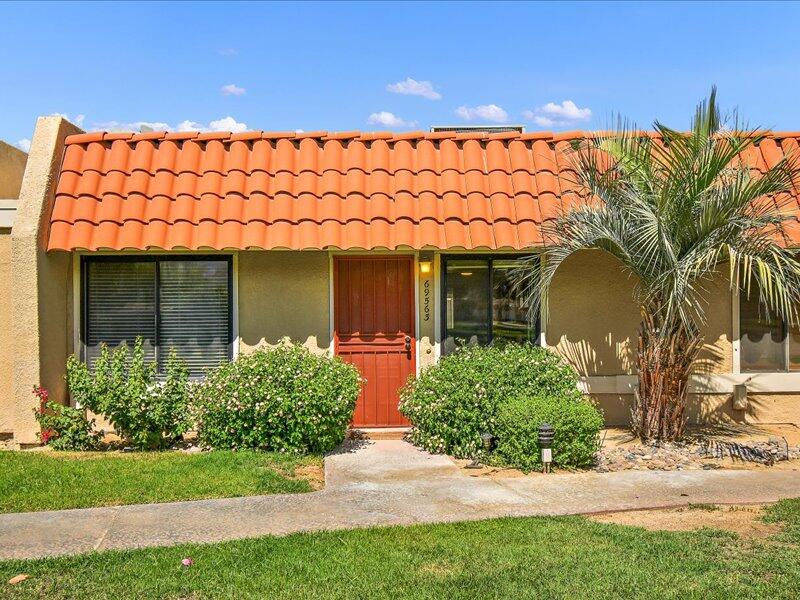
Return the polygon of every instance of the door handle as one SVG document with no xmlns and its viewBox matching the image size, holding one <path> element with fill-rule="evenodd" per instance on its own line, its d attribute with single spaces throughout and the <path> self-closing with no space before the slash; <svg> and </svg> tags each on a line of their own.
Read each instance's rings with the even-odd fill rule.
<svg viewBox="0 0 800 600">
<path fill-rule="evenodd" d="M 405 341 L 405 349 L 406 351 L 410 351 L 411 349 L 411 337 L 409 336 L 405 336 L 404 343 Z"/>
</svg>

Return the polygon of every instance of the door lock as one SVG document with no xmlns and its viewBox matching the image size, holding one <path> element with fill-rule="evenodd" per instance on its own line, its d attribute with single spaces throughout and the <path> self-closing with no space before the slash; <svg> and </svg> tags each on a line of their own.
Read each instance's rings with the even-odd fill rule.
<svg viewBox="0 0 800 600">
<path fill-rule="evenodd" d="M 405 349 L 406 351 L 410 351 L 411 349 L 411 337 L 409 336 L 405 336 Z"/>
</svg>

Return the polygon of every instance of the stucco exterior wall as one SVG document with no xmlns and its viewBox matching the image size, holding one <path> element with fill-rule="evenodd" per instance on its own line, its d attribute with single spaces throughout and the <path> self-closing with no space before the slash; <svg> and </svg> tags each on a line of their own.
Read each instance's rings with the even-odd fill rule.
<svg viewBox="0 0 800 600">
<path fill-rule="evenodd" d="M 0 140 L 0 199 L 17 199 L 19 195 L 27 158 L 27 154 L 19 149 Z"/>
<path fill-rule="evenodd" d="M 0 433 L 12 432 L 14 427 L 14 407 L 12 381 L 13 364 L 12 341 L 12 330 L 11 287 L 9 283 L 11 279 L 11 241 L 10 230 L 1 228 L 0 233 Z"/>
<path fill-rule="evenodd" d="M 330 348 L 329 253 L 317 251 L 300 252 L 278 251 L 249 251 L 238 253 L 238 303 L 240 351 L 247 352 L 262 344 L 275 345 L 286 337 L 303 344 L 314 352 L 325 353 Z"/>
<path fill-rule="evenodd" d="M 615 258 L 603 251 L 584 251 L 576 254 L 565 261 L 556 274 L 550 291 L 548 317 L 545 323 L 546 345 L 559 353 L 583 376 L 630 374 L 635 370 L 636 337 L 639 323 L 639 312 L 633 300 L 635 282 L 623 272 Z"/>
<path fill-rule="evenodd" d="M 749 394 L 747 410 L 734 410 L 730 394 L 720 393 L 718 394 L 690 394 L 687 406 L 687 415 L 689 424 L 746 423 L 750 424 L 765 423 L 792 423 L 800 425 L 800 393 L 768 394 Z M 613 426 L 627 426 L 630 421 L 630 408 L 633 398 L 631 394 L 592 394 L 593 398 L 604 414 L 606 424 Z"/>
<path fill-rule="evenodd" d="M 695 369 L 697 373 L 711 374 L 728 373 L 733 372 L 733 350 L 732 346 L 733 334 L 733 298 L 730 287 L 728 270 L 720 269 L 713 279 L 704 284 L 707 291 L 708 300 L 705 305 L 705 311 L 706 322 L 700 327 L 705 342 Z"/>
<path fill-rule="evenodd" d="M 558 352 L 584 376 L 602 376 L 634 374 L 639 316 L 638 309 L 634 301 L 635 280 L 625 274 L 617 260 L 603 251 L 583 251 L 569 258 L 557 272 L 551 290 L 549 304 L 549 318 L 545 324 L 547 345 Z M 722 270 L 714 278 L 704 284 L 707 290 L 706 321 L 701 329 L 706 342 L 698 361 L 696 372 L 710 374 L 732 372 L 732 299 L 726 272 Z"/>
<path fill-rule="evenodd" d="M 31 392 L 33 385 L 40 384 L 48 389 L 53 400 L 64 402 L 66 398 L 64 370 L 71 344 L 70 315 L 72 270 L 71 256 L 66 253 L 46 253 L 45 248 L 58 171 L 66 136 L 82 132 L 61 117 L 40 117 L 37 122 L 20 192 L 17 212 L 11 236 L 11 273 L 13 361 L 14 440 L 17 445 L 37 444 L 38 426 L 33 416 L 36 401 Z"/>
</svg>

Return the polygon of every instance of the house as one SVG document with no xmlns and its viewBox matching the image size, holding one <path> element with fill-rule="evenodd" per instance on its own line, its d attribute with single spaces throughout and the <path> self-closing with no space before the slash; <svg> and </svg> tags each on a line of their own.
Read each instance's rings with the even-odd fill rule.
<svg viewBox="0 0 800 600">
<path fill-rule="evenodd" d="M 57 116 L 37 120 L 9 244 L 0 236 L 0 271 L 12 298 L 2 304 L 6 321 L 0 351 L 14 369 L 0 368 L 0 425 L 20 446 L 37 442 L 32 386 L 40 382 L 57 398 L 65 399 L 64 364 L 73 351 L 91 362 L 100 345 L 144 336 L 149 356 L 162 363 L 168 348 L 175 346 L 195 373 L 263 344 L 275 344 L 287 337 L 317 352 L 336 354 L 358 365 L 368 381 L 353 419 L 356 426 L 405 426 L 397 408 L 397 391 L 407 377 L 434 363 L 462 340 L 486 343 L 501 339 L 525 340 L 554 348 L 581 373 L 584 389 L 598 400 L 609 423 L 625 424 L 635 383 L 634 358 L 639 317 L 633 298 L 634 284 L 610 257 L 596 250 L 570 257 L 553 283 L 547 320 L 530 317 L 508 274 L 542 247 L 541 224 L 578 200 L 563 152 L 574 134 L 471 131 L 419 133 L 85 133 Z M 692 383 L 691 421 L 800 422 L 800 337 L 779 322 L 762 322 L 752 304 L 731 293 L 723 273 L 709 288 L 710 311 L 704 334 L 707 344 Z M 798 146 L 800 134 L 774 134 L 745 158 L 761 170 Z"/>
</svg>

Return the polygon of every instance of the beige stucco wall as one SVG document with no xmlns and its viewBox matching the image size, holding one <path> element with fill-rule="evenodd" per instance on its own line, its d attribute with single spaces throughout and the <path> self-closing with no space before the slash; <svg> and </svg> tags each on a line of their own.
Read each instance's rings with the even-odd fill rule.
<svg viewBox="0 0 800 600">
<path fill-rule="evenodd" d="M 14 199 L 18 198 L 26 163 L 27 157 L 26 153 L 0 140 L 0 199 Z"/>
<path fill-rule="evenodd" d="M 560 353 L 583 376 L 628 374 L 634 372 L 636 337 L 639 321 L 639 312 L 633 300 L 635 282 L 623 272 L 615 258 L 603 251 L 585 251 L 568 258 L 556 273 L 549 295 L 548 317 L 545 323 L 546 345 Z"/>
<path fill-rule="evenodd" d="M 12 348 L 12 333 L 11 286 L 9 285 L 11 277 L 11 242 L 10 229 L 0 229 L 0 433 L 12 432 L 14 424 L 14 408 L 12 384 L 13 359 Z"/>
<path fill-rule="evenodd" d="M 275 345 L 287 336 L 294 342 L 301 343 L 313 351 L 323 353 L 328 351 L 330 346 L 329 257 L 326 252 L 250 251 L 238 253 L 238 305 L 240 344 L 240 351 L 246 352 L 261 344 Z"/>
<path fill-rule="evenodd" d="M 546 323 L 546 344 L 558 352 L 584 376 L 603 376 L 635 373 L 636 344 L 639 325 L 639 313 L 634 301 L 635 280 L 627 275 L 613 256 L 601 251 L 582 251 L 567 259 L 556 274 L 551 290 L 549 304 L 549 317 Z M 705 343 L 698 362 L 697 371 L 703 373 L 732 373 L 732 297 L 725 271 L 721 271 L 718 275 L 703 284 L 707 290 L 706 321 L 701 328 Z"/>
<path fill-rule="evenodd" d="M 274 345 L 286 337 L 305 345 L 313 351 L 324 353 L 330 350 L 330 283 L 329 278 L 330 258 L 327 252 L 251 251 L 238 254 L 238 291 L 240 350 L 246 353 L 261 344 Z M 417 335 L 419 367 L 435 364 L 435 292 L 438 275 L 438 264 L 434 261 L 428 274 L 417 272 L 419 323 Z"/>
<path fill-rule="evenodd" d="M 733 369 L 733 351 L 732 347 L 733 333 L 733 297 L 730 289 L 729 274 L 723 267 L 712 279 L 703 283 L 706 292 L 707 300 L 704 305 L 705 323 L 700 327 L 705 343 L 699 356 L 695 370 L 699 373 L 731 373 Z"/>
<path fill-rule="evenodd" d="M 36 443 L 38 427 L 32 413 L 37 403 L 30 390 L 39 383 L 49 390 L 52 399 L 63 402 L 66 398 L 64 370 L 71 343 L 70 317 L 71 301 L 71 256 L 66 253 L 46 253 L 46 242 L 58 171 L 66 136 L 81 131 L 60 117 L 40 117 L 37 122 L 20 192 L 17 212 L 11 236 L 11 274 L 13 361 L 14 442 L 22 445 Z"/>
<path fill-rule="evenodd" d="M 800 393 L 768 394 L 748 394 L 747 410 L 733 410 L 730 394 L 721 393 L 719 394 L 690 394 L 687 406 L 687 416 L 689 424 L 714 423 L 792 423 L 800 425 Z M 630 407 L 633 399 L 633 395 L 601 394 L 591 395 L 603 413 L 607 424 L 613 426 L 627 426 L 630 421 Z"/>
<path fill-rule="evenodd" d="M 0 227 L 0 434 L 13 433 L 15 414 L 15 404 L 12 391 L 12 379 L 13 365 L 11 319 L 12 312 L 11 283 L 11 230 L 6 227 Z M 27 158 L 26 153 L 0 140 L 0 200 L 14 200 L 18 198 Z"/>
</svg>

